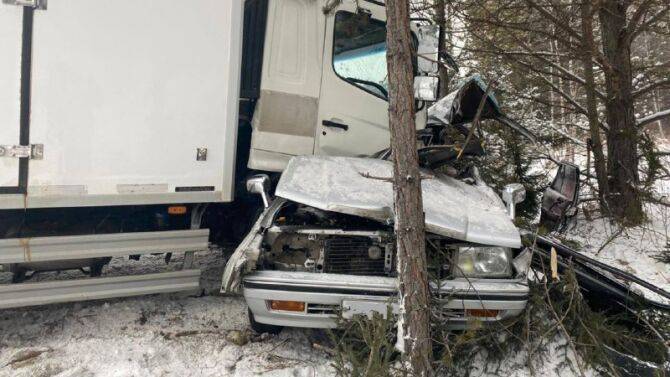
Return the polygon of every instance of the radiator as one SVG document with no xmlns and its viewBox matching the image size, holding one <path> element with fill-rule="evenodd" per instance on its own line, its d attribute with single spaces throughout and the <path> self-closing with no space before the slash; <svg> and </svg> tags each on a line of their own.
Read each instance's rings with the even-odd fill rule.
<svg viewBox="0 0 670 377">
<path fill-rule="evenodd" d="M 394 260 L 393 253 L 393 248 L 383 244 L 377 244 L 367 237 L 336 237 L 325 240 L 324 249 L 324 272 L 342 274 L 376 276 L 388 276 L 394 272 L 393 264 Z M 371 247 L 376 248 L 377 253 L 369 251 Z"/>
</svg>

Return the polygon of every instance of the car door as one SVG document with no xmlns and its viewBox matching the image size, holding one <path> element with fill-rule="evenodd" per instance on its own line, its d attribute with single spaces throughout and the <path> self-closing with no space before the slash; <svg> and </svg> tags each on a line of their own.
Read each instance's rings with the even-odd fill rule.
<svg viewBox="0 0 670 377">
<path fill-rule="evenodd" d="M 23 16 L 23 7 L 8 4 L 0 3 L 0 134 L 0 194 L 20 193 L 22 190 L 19 183 L 19 167 L 26 158 L 19 158 L 16 154 L 21 143 L 20 136 L 21 69 L 22 34 Z"/>
<path fill-rule="evenodd" d="M 545 190 L 542 202 L 540 224 L 549 230 L 553 230 L 561 226 L 567 217 L 575 216 L 579 197 L 580 179 L 580 170 L 576 165 L 565 162 L 561 162 L 555 177 L 550 186 Z"/>
<path fill-rule="evenodd" d="M 315 154 L 350 156 L 370 154 L 388 147 L 390 138 L 388 126 L 388 103 L 387 99 L 388 81 L 386 62 L 386 31 L 384 7 L 370 2 L 361 3 L 360 8 L 353 2 L 344 2 L 327 15 L 324 54 L 315 150 Z"/>
</svg>

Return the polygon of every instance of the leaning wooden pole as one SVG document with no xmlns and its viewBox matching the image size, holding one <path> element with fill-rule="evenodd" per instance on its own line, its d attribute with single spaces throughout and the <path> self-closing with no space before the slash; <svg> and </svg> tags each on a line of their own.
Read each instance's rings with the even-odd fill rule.
<svg viewBox="0 0 670 377">
<path fill-rule="evenodd" d="M 398 328 L 398 343 L 413 376 L 431 376 L 432 348 L 430 334 L 430 297 L 425 249 L 425 228 L 416 138 L 413 80 L 412 47 L 409 6 L 408 0 L 386 0 L 387 24 L 387 61 L 389 76 L 389 119 L 394 168 L 394 178 L 395 228 L 397 239 L 397 254 L 401 316 Z"/>
</svg>

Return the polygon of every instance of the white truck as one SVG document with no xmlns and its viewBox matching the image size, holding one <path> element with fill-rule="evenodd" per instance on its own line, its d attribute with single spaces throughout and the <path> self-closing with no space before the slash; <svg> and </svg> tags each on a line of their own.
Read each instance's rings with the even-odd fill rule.
<svg viewBox="0 0 670 377">
<path fill-rule="evenodd" d="M 366 156 L 389 146 L 385 43 L 385 9 L 382 1 L 271 0 L 197 0 L 193 1 L 1 0 L 0 9 L 0 274 L 11 274 L 12 284 L 0 285 L 0 308 L 194 289 L 198 287 L 199 271 L 192 268 L 193 251 L 208 248 L 208 242 L 232 231 L 251 211 L 237 189 L 249 171 L 281 172 L 294 155 Z M 186 253 L 183 270 L 156 274 L 23 283 L 41 271 L 78 269 L 96 278 L 111 258 L 157 253 Z M 433 100 L 437 86 L 435 28 L 414 26 L 418 47 L 428 58 L 417 61 L 418 125 L 425 128 L 426 106 L 421 100 Z"/>
</svg>

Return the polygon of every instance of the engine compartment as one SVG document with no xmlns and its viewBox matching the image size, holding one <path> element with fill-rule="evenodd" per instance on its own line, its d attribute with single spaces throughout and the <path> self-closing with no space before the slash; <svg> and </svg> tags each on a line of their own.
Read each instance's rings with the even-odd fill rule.
<svg viewBox="0 0 670 377">
<path fill-rule="evenodd" d="M 356 275 L 365 276 L 382 276 L 397 277 L 395 240 L 392 226 L 359 217 L 321 210 L 293 202 L 288 202 L 276 214 L 271 226 L 266 229 L 258 261 L 258 269 L 269 270 Z M 473 245 L 434 234 L 426 233 L 426 248 L 429 274 L 432 279 L 452 279 L 456 274 L 454 262 L 457 258 L 459 248 Z"/>
</svg>

